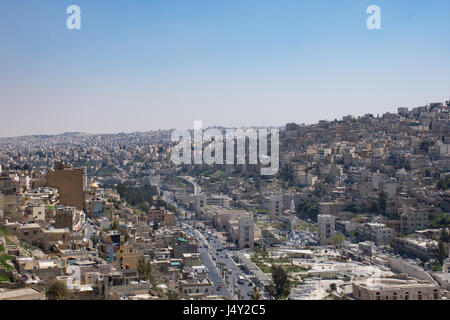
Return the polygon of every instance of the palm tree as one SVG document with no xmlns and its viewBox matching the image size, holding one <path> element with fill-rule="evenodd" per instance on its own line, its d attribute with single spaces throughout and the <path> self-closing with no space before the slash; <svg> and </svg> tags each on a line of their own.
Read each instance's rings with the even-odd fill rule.
<svg viewBox="0 0 450 320">
<path fill-rule="evenodd" d="M 254 286 L 252 290 L 251 296 L 250 296 L 252 300 L 260 300 L 262 295 L 260 289 L 258 287 Z"/>
<path fill-rule="evenodd" d="M 275 288 L 273 283 L 270 283 L 268 287 L 267 286 L 267 291 L 270 298 L 272 301 L 272 299 L 275 295 Z"/>
</svg>

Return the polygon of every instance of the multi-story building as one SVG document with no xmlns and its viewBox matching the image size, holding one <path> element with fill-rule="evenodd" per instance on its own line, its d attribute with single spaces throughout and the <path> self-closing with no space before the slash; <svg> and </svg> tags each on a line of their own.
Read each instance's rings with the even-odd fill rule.
<svg viewBox="0 0 450 320">
<path fill-rule="evenodd" d="M 63 229 L 66 228 L 70 230 L 74 229 L 73 228 L 76 214 L 76 207 L 71 207 L 59 206 L 56 208 L 55 217 L 55 227 L 59 229 Z"/>
<path fill-rule="evenodd" d="M 180 297 L 185 299 L 206 297 L 211 295 L 213 290 L 212 283 L 209 279 L 190 279 L 188 280 L 182 280 L 178 282 L 178 293 Z"/>
<path fill-rule="evenodd" d="M 441 291 L 438 285 L 426 281 L 422 281 L 411 278 L 404 277 L 403 279 L 389 278 L 369 278 L 362 280 L 358 280 L 353 283 L 353 295 L 355 299 L 360 300 L 437 300 L 441 299 Z"/>
<path fill-rule="evenodd" d="M 280 217 L 283 212 L 283 196 L 281 195 L 271 195 L 269 199 L 269 208 L 270 214 L 274 217 Z"/>
<path fill-rule="evenodd" d="M 239 216 L 238 219 L 238 246 L 241 248 L 253 248 L 254 244 L 254 225 L 253 218 L 250 214 L 246 216 Z"/>
<path fill-rule="evenodd" d="M 46 215 L 46 209 L 44 205 L 42 204 L 30 204 L 25 208 L 24 213 L 27 218 L 27 221 L 31 222 L 38 221 L 45 221 Z"/>
<path fill-rule="evenodd" d="M 318 215 L 318 229 L 319 241 L 321 245 L 327 245 L 334 244 L 335 236 L 335 217 L 330 215 Z"/>
<path fill-rule="evenodd" d="M 3 173 L 0 177 L 0 208 L 3 212 L 5 217 L 10 217 L 8 216 L 16 217 L 18 208 L 19 200 L 20 196 L 17 194 L 15 185 L 9 176 Z"/>
<path fill-rule="evenodd" d="M 392 242 L 392 246 L 395 251 L 399 253 L 404 254 L 411 257 L 425 259 L 436 258 L 437 252 L 438 244 L 436 240 L 427 239 L 419 237 L 417 238 L 408 238 L 404 237 L 402 238 L 394 238 Z"/>
<path fill-rule="evenodd" d="M 84 198 L 83 189 L 84 181 L 83 177 L 85 173 L 83 169 L 75 169 L 68 165 L 62 163 L 58 162 L 55 165 L 55 171 L 49 171 L 46 176 L 46 186 L 58 188 L 59 192 L 59 200 L 61 205 L 71 206 L 75 207 L 79 210 L 84 210 Z"/>
<path fill-rule="evenodd" d="M 409 234 L 414 232 L 418 230 L 422 230 L 428 227 L 429 220 L 428 216 L 429 216 L 428 212 L 410 207 L 405 205 L 402 210 L 401 217 L 401 233 L 405 234 Z"/>
<path fill-rule="evenodd" d="M 147 216 L 147 218 L 149 222 L 162 224 L 163 225 L 175 225 L 176 221 L 175 219 L 175 215 L 172 213 L 163 208 L 157 208 L 153 207 L 148 211 Z"/>
<path fill-rule="evenodd" d="M 378 245 L 388 245 L 392 240 L 394 236 L 394 233 L 392 229 L 388 228 L 384 224 L 380 223 L 365 223 L 363 226 L 363 232 L 365 237 L 369 240 L 374 242 Z"/>
</svg>

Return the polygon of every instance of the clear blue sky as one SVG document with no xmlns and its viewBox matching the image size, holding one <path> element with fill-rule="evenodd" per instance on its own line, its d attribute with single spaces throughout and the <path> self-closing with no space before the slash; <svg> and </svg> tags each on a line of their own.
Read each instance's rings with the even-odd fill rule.
<svg viewBox="0 0 450 320">
<path fill-rule="evenodd" d="M 29 134 L 54 134 L 69 131 L 96 133 L 130 132 L 163 128 L 193 128 L 193 120 L 203 120 L 205 125 L 247 126 L 254 125 L 282 125 L 288 122 L 312 123 L 322 119 L 332 120 L 348 114 L 382 113 L 402 107 L 412 107 L 450 98 L 450 0 L 255 0 L 70 0 L 0 0 L 0 110 L 3 118 L 0 136 L 12 136 Z M 72 4 L 80 5 L 82 12 L 82 30 L 73 31 L 66 29 L 66 8 Z M 369 31 L 366 27 L 366 8 L 372 4 L 380 5 L 382 30 Z"/>
</svg>

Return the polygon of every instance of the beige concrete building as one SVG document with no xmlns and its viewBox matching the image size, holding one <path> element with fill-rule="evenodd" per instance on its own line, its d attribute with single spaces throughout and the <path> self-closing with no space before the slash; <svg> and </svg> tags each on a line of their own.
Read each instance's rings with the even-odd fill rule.
<svg viewBox="0 0 450 320">
<path fill-rule="evenodd" d="M 176 222 L 175 215 L 171 212 L 170 212 L 163 208 L 158 209 L 154 207 L 153 207 L 148 211 L 147 216 L 147 218 L 149 222 L 158 223 L 167 226 L 172 226 L 176 224 Z"/>
<path fill-rule="evenodd" d="M 75 169 L 68 165 L 65 165 L 61 163 L 55 163 L 55 171 L 49 171 L 46 176 L 46 186 L 58 188 L 59 192 L 59 200 L 61 205 L 71 206 L 76 207 L 79 211 L 84 209 L 83 179 L 84 173 L 83 169 Z"/>
<path fill-rule="evenodd" d="M 205 297 L 211 295 L 213 290 L 212 283 L 207 279 L 194 279 L 190 280 L 183 280 L 179 281 L 178 286 L 178 293 L 180 297 L 186 299 L 194 298 L 200 299 Z"/>
<path fill-rule="evenodd" d="M 353 295 L 355 299 L 360 300 L 437 300 L 441 299 L 441 291 L 439 286 L 430 282 L 417 280 L 413 278 L 407 278 L 406 275 L 403 279 L 395 278 L 368 278 L 363 280 L 355 281 L 353 284 Z"/>
<path fill-rule="evenodd" d="M 335 217 L 330 215 L 318 215 L 318 229 L 319 241 L 321 245 L 327 245 L 334 244 L 335 236 Z"/>
<path fill-rule="evenodd" d="M 408 206 L 404 206 L 402 210 L 401 217 L 401 232 L 404 234 L 409 234 L 414 232 L 418 230 L 422 230 L 427 228 L 429 223 L 428 212 L 422 210 L 418 210 L 414 208 Z"/>
<path fill-rule="evenodd" d="M 241 248 L 253 248 L 254 244 L 254 225 L 253 218 L 250 214 L 246 216 L 242 216 L 238 217 L 238 246 Z"/>
</svg>

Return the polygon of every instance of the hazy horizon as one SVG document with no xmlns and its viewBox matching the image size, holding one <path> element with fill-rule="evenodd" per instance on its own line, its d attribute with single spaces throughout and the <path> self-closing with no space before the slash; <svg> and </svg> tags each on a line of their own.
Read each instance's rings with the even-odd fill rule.
<svg viewBox="0 0 450 320">
<path fill-rule="evenodd" d="M 0 132 L 0 138 L 33 135 L 54 135 L 70 132 L 97 134 L 131 133 L 164 129 L 191 129 L 195 120 L 202 120 L 205 126 L 241 127 L 282 126 L 290 122 L 312 124 L 322 120 L 335 120 L 347 115 L 381 114 L 396 111 L 399 106 L 411 108 L 450 99 L 450 44 L 449 1 L 435 0 L 424 2 L 373 0 L 314 1 L 270 0 L 191 1 L 188 6 L 182 0 L 142 2 L 137 0 L 113 1 L 62 0 L 57 2 L 45 0 L 25 4 L 19 1 L 3 0 L 0 15 L 0 35 L 2 42 L 0 53 L 0 110 L 4 118 Z M 66 25 L 66 8 L 73 3 L 81 7 L 81 30 L 67 30 Z M 381 8 L 381 30 L 368 30 L 366 8 L 374 3 Z"/>
</svg>

